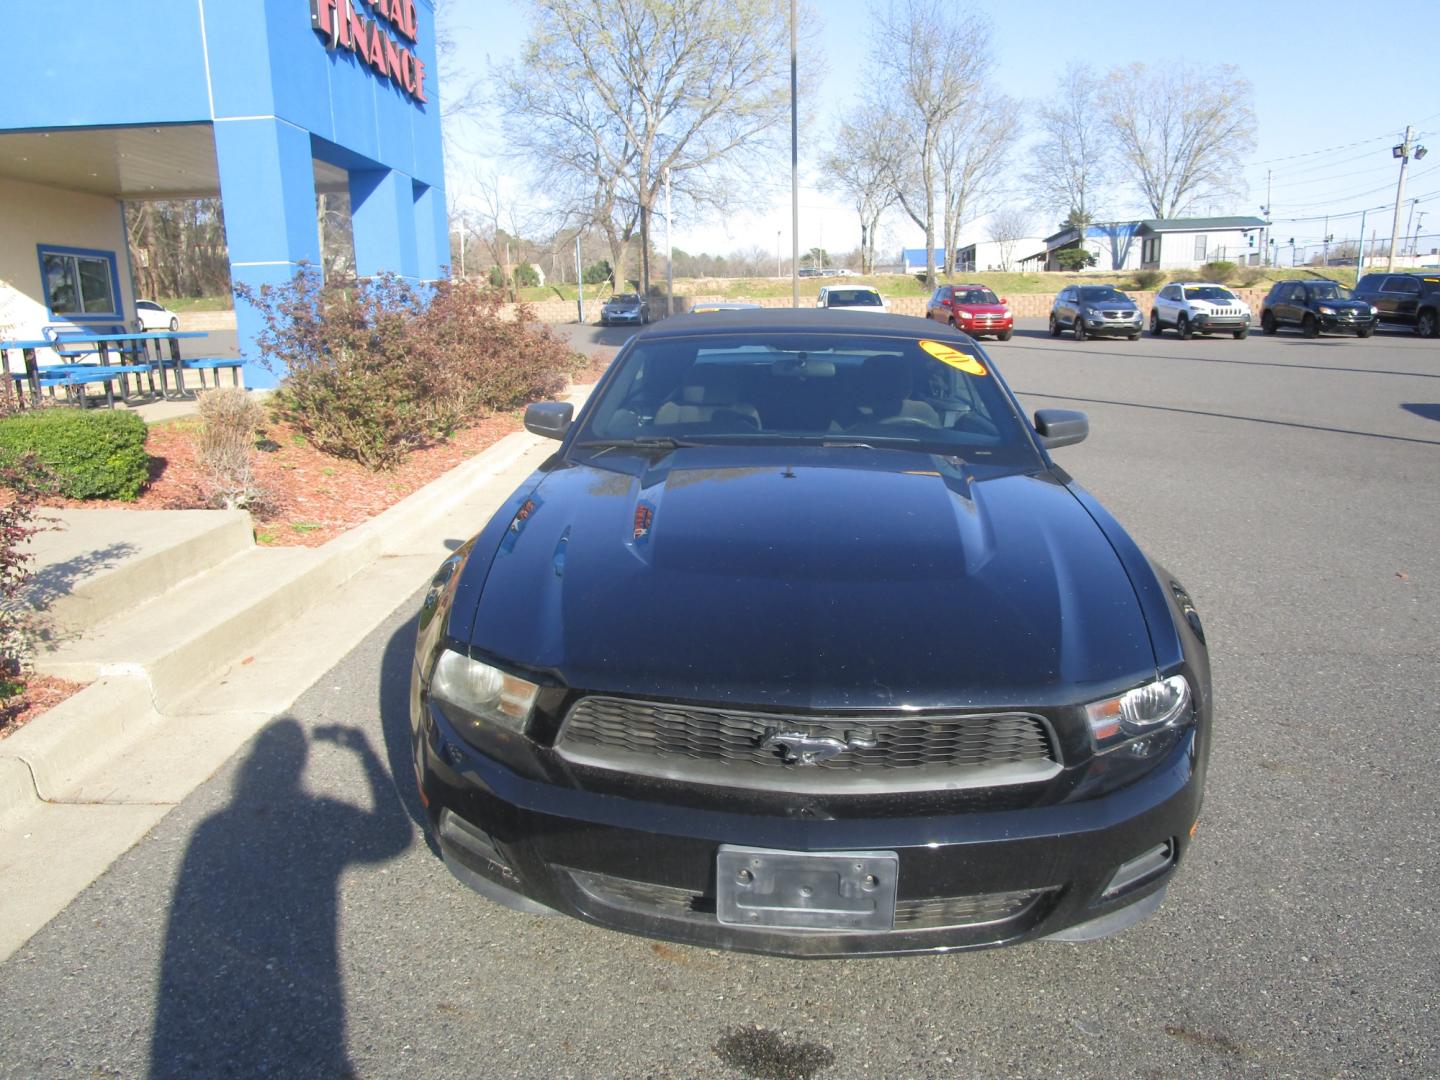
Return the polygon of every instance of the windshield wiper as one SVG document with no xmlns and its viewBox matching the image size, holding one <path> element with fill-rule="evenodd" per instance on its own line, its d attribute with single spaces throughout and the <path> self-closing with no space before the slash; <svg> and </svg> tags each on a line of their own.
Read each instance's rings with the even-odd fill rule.
<svg viewBox="0 0 1440 1080">
<path fill-rule="evenodd" d="M 632 438 L 605 438 L 584 440 L 574 444 L 576 448 L 610 448 L 619 449 L 632 447 L 642 449 L 661 449 L 668 450 L 703 446 L 707 443 L 670 437 L 636 437 Z"/>
</svg>

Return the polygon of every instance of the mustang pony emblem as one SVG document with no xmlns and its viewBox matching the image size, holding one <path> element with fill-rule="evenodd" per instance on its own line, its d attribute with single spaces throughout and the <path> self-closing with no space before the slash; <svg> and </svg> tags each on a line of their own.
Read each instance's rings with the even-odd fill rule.
<svg viewBox="0 0 1440 1080">
<path fill-rule="evenodd" d="M 773 728 L 767 728 L 759 741 L 760 749 L 780 747 L 784 753 L 783 761 L 787 764 L 797 764 L 802 766 L 815 765 L 850 750 L 875 748 L 876 742 L 872 739 L 852 737 L 847 731 L 845 741 L 833 737 L 815 736 L 800 732 L 788 732 Z"/>
</svg>

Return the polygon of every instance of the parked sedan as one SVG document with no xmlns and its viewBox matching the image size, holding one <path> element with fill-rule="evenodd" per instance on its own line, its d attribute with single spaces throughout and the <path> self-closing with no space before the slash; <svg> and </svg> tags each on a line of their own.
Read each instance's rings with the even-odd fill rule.
<svg viewBox="0 0 1440 1080">
<path fill-rule="evenodd" d="M 716 313 L 641 330 L 621 350 L 584 406 L 541 402 L 526 410 L 528 430 L 560 441 L 555 452 L 437 572 L 421 606 L 410 695 L 414 762 L 429 827 L 450 870 L 488 899 L 526 912 L 561 912 L 622 931 L 712 947 L 806 956 L 933 952 L 1038 939 L 1083 940 L 1120 932 L 1154 911 L 1186 855 L 1199 813 L 1211 737 L 1211 686 L 1203 629 L 1188 594 L 1050 454 L 1087 436 L 1085 414 L 1044 408 L 1029 417 L 973 338 L 905 317 L 814 310 Z"/>
<path fill-rule="evenodd" d="M 143 331 L 160 330 L 179 331 L 179 321 L 176 313 L 151 300 L 136 300 L 137 321 Z"/>
<path fill-rule="evenodd" d="M 601 310 L 600 324 L 607 326 L 618 323 L 643 325 L 649 322 L 651 317 L 648 302 L 637 294 L 618 294 L 604 304 Z"/>
<path fill-rule="evenodd" d="M 1237 339 L 1244 339 L 1249 333 L 1252 315 L 1249 307 L 1228 289 L 1217 284 L 1202 282 L 1184 282 L 1167 285 L 1157 293 L 1150 315 L 1150 334 L 1160 336 L 1166 328 L 1173 327 L 1181 339 L 1189 339 L 1194 334 L 1230 333 Z"/>
<path fill-rule="evenodd" d="M 926 317 L 964 331 L 977 338 L 991 336 L 1003 341 L 1009 340 L 1013 332 L 1013 313 L 1005 298 L 999 298 L 987 286 L 976 284 L 962 285 L 942 285 L 937 288 L 927 303 Z"/>
<path fill-rule="evenodd" d="M 1345 288 L 1336 282 L 1328 280 L 1280 281 L 1271 288 L 1262 304 L 1261 327 L 1263 334 L 1273 334 L 1283 327 L 1298 328 L 1307 337 L 1315 337 L 1322 332 L 1353 333 L 1362 338 L 1372 337 L 1377 325 L 1377 310 L 1370 303 L 1352 299 Z"/>
<path fill-rule="evenodd" d="M 1049 318 L 1050 336 L 1058 336 L 1063 330 L 1070 329 L 1078 342 L 1089 336 L 1124 336 L 1138 341 L 1142 327 L 1143 317 L 1139 308 L 1128 296 L 1109 285 L 1072 285 L 1064 288 L 1056 295 Z"/>
</svg>

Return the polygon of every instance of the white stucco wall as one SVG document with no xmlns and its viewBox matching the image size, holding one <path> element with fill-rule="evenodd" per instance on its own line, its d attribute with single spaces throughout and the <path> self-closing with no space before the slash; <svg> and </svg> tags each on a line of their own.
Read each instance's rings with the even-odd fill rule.
<svg viewBox="0 0 1440 1080">
<path fill-rule="evenodd" d="M 37 247 L 41 244 L 113 252 L 117 272 L 121 322 L 130 323 L 134 317 L 134 304 L 121 205 L 116 199 L 27 183 L 0 177 L 0 340 L 39 338 L 43 327 L 52 324 L 46 304 Z M 43 351 L 37 355 L 41 365 L 54 360 L 53 354 Z M 87 322 L 113 324 L 116 319 L 100 319 Z"/>
<path fill-rule="evenodd" d="M 1258 246 L 1252 248 L 1247 246 L 1244 231 L 1237 229 L 1220 229 L 1203 232 L 1161 233 L 1162 242 L 1158 269 L 1194 269 L 1209 261 L 1226 260 L 1239 264 L 1244 263 L 1259 250 Z M 1206 253 L 1204 258 L 1197 258 L 1195 249 L 1196 239 L 1202 235 L 1206 238 Z"/>
</svg>

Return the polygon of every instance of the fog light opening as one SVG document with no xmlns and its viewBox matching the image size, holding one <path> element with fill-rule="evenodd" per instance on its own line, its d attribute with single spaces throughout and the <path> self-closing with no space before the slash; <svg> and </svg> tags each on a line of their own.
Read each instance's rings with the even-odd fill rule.
<svg viewBox="0 0 1440 1080">
<path fill-rule="evenodd" d="M 1167 841 L 1126 862 L 1117 869 L 1101 896 L 1101 900 L 1110 900 L 1131 889 L 1160 875 L 1173 865 L 1175 856 L 1175 846 L 1172 840 Z"/>
</svg>

